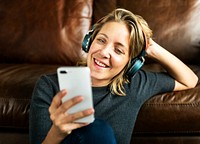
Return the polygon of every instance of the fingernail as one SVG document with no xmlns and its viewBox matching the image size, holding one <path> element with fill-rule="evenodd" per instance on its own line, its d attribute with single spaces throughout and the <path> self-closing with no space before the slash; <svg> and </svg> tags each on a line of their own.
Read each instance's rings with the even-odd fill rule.
<svg viewBox="0 0 200 144">
<path fill-rule="evenodd" d="M 66 93 L 66 89 L 64 89 L 60 91 L 63 93 Z"/>
</svg>

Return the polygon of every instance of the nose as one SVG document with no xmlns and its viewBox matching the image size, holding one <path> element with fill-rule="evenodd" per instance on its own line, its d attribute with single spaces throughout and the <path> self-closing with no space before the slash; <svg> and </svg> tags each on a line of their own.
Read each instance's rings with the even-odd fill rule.
<svg viewBox="0 0 200 144">
<path fill-rule="evenodd" d="M 100 50 L 100 53 L 103 58 L 110 58 L 111 56 L 112 50 L 112 46 L 110 43 L 108 46 L 108 44 Z"/>
</svg>

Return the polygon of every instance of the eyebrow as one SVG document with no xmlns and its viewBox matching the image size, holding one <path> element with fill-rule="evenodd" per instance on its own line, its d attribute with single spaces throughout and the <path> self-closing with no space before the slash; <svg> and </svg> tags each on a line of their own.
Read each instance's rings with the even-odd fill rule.
<svg viewBox="0 0 200 144">
<path fill-rule="evenodd" d="M 107 38 L 109 37 L 107 35 L 103 33 L 99 33 L 98 35 L 102 35 L 106 37 Z"/>
</svg>

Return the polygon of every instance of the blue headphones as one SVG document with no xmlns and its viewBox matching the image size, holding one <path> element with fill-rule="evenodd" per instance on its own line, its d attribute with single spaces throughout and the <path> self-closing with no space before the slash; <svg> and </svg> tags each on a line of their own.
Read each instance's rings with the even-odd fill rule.
<svg viewBox="0 0 200 144">
<path fill-rule="evenodd" d="M 136 57 L 131 60 L 131 63 L 126 73 L 126 75 L 127 75 L 129 79 L 133 77 L 140 68 L 144 65 L 145 60 L 144 56 L 145 57 L 146 40 L 146 38 L 144 33 L 143 31 L 144 40 L 145 40 L 144 44 L 145 44 L 140 54 Z M 94 31 L 94 29 L 90 29 L 92 30 L 88 31 L 88 33 L 86 34 L 82 43 L 82 50 L 86 52 L 87 54 L 88 52 L 92 42 L 91 39 L 92 35 Z"/>
</svg>

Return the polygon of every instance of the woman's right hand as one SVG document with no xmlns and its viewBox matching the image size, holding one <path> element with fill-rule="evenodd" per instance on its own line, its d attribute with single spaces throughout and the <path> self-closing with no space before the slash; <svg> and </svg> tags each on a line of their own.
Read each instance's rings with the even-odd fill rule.
<svg viewBox="0 0 200 144">
<path fill-rule="evenodd" d="M 94 109 L 93 108 L 82 111 L 76 113 L 70 114 L 67 113 L 68 109 L 79 103 L 83 100 L 83 97 L 81 96 L 77 96 L 63 103 L 62 103 L 61 99 L 62 101 L 63 96 L 65 96 L 67 92 L 66 90 L 63 90 L 61 91 L 55 95 L 49 108 L 50 117 L 52 121 L 53 124 L 48 134 L 43 143 L 49 142 L 54 143 L 58 143 L 64 139 L 67 135 L 71 133 L 72 130 L 88 125 L 88 123 L 74 123 L 75 120 L 85 117 L 94 113 Z"/>
</svg>

